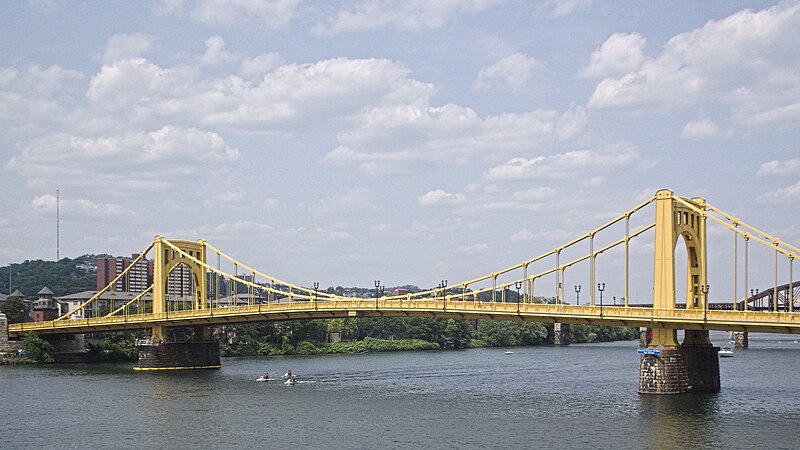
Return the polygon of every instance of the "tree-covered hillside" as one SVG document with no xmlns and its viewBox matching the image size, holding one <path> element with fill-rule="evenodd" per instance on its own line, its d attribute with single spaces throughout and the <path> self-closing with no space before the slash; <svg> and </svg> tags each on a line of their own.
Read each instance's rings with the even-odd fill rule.
<svg viewBox="0 0 800 450">
<path fill-rule="evenodd" d="M 33 297 L 41 289 L 46 286 L 51 289 L 56 296 L 61 296 L 83 291 L 95 289 L 96 281 L 96 273 L 89 268 L 95 265 L 97 255 L 84 255 L 73 259 L 69 258 L 63 258 L 59 261 L 30 260 L 23 262 L 0 267 L 0 292 L 8 294 L 18 289 L 28 297 Z M 11 273 L 9 292 L 9 269 Z"/>
</svg>

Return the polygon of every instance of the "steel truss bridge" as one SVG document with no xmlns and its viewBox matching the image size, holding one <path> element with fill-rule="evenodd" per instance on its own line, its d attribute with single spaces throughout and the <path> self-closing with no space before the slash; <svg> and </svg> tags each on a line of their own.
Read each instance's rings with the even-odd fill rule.
<svg viewBox="0 0 800 450">
<path fill-rule="evenodd" d="M 16 338 L 32 331 L 43 335 L 150 329 L 153 338 L 165 338 L 168 327 L 206 326 L 248 322 L 349 317 L 437 317 L 652 327 L 655 332 L 653 345 L 675 346 L 675 330 L 715 330 L 782 333 L 800 333 L 800 283 L 793 281 L 793 262 L 800 250 L 729 215 L 700 198 L 683 198 L 663 189 L 650 198 L 603 225 L 541 255 L 475 279 L 415 293 L 376 296 L 370 299 L 351 298 L 287 282 L 248 266 L 204 241 L 169 240 L 159 235 L 121 274 L 79 307 L 52 321 L 9 324 L 9 335 Z M 599 257 L 614 251 L 624 255 L 624 296 L 618 305 L 603 304 L 602 291 L 589 290 L 586 304 L 567 303 L 564 286 L 565 272 L 581 266 L 588 274 L 589 287 L 602 286 L 596 276 Z M 733 237 L 733 292 L 744 293 L 721 303 L 709 303 L 706 224 L 710 221 Z M 630 304 L 631 244 L 645 240 L 647 234 L 653 235 L 653 297 L 651 305 Z M 150 254 L 154 265 L 154 282 L 148 289 L 101 315 L 104 295 L 141 263 L 145 265 Z M 749 286 L 750 247 L 755 245 L 772 252 L 773 277 L 770 288 L 757 292 Z M 686 271 L 685 304 L 676 303 L 675 248 L 682 239 L 686 250 Z M 169 293 L 169 276 L 179 267 L 191 273 L 191 298 L 178 300 Z M 554 283 L 555 299 L 545 303 L 536 293 L 543 283 Z M 223 271 L 222 260 L 233 269 Z M 619 234 L 600 239 L 612 231 Z"/>
</svg>

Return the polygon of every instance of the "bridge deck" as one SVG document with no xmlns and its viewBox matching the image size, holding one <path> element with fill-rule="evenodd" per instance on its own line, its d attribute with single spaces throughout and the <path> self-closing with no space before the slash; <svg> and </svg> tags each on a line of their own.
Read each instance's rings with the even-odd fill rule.
<svg viewBox="0 0 800 450">
<path fill-rule="evenodd" d="M 32 331 L 42 334 L 62 334 L 143 329 L 158 326 L 178 327 L 183 326 L 231 324 L 244 322 L 347 317 L 453 317 L 457 318 L 571 323 L 616 326 L 642 326 L 676 329 L 739 331 L 800 334 L 800 312 L 733 311 L 692 309 L 656 309 L 638 306 L 598 306 L 558 304 L 479 302 L 449 299 L 405 300 L 378 300 L 355 299 L 330 301 L 300 301 L 193 310 L 174 311 L 154 314 L 135 314 L 41 322 L 9 324 L 9 337 L 18 337 Z"/>
</svg>

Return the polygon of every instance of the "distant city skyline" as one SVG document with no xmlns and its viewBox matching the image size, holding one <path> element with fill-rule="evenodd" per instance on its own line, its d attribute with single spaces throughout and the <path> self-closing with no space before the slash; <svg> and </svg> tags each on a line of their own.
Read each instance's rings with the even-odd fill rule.
<svg viewBox="0 0 800 450">
<path fill-rule="evenodd" d="M 800 1 L 775 1 L 642 3 L 638 2 L 469 0 L 428 1 L 174 0 L 99 3 L 33 0 L 0 4 L 0 157 L 0 265 L 38 259 L 105 253 L 126 255 L 143 251 L 155 235 L 188 240 L 204 239 L 250 266 L 293 283 L 326 286 L 414 285 L 431 288 L 445 278 L 453 285 L 542 254 L 601 225 L 665 187 L 682 196 L 699 197 L 761 229 L 794 244 L 800 240 Z M 710 259 L 719 267 L 730 263 L 718 254 L 732 245 L 727 235 L 711 234 Z M 768 284 L 772 261 L 767 254 L 753 273 L 754 283 Z M 732 291 L 722 274 L 714 278 L 711 297 Z M 567 279 L 566 298 L 574 299 L 573 285 L 582 284 L 588 299 L 588 282 L 575 277 Z M 608 298 L 621 295 L 609 274 Z M 636 285 L 637 295 L 650 295 L 645 282 Z"/>
</svg>

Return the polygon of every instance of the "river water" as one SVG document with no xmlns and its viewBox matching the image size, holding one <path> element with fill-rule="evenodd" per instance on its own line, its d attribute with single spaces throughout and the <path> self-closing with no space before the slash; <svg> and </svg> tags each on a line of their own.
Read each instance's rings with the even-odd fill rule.
<svg viewBox="0 0 800 450">
<path fill-rule="evenodd" d="M 293 357 L 223 359 L 223 369 L 211 371 L 135 372 L 130 364 L 0 367 L 0 448 L 269 448 L 341 448 L 376 449 L 413 448 L 798 448 L 800 443 L 800 336 L 751 335 L 750 348 L 720 360 L 722 389 L 720 393 L 667 396 L 639 396 L 636 341 L 554 347 L 529 347 Z M 276 379 L 289 368 L 305 382 L 290 387 L 276 380 L 265 383 L 254 382 L 256 377 L 267 370 Z M 713 341 L 727 343 L 727 336 L 719 332 Z"/>
</svg>

